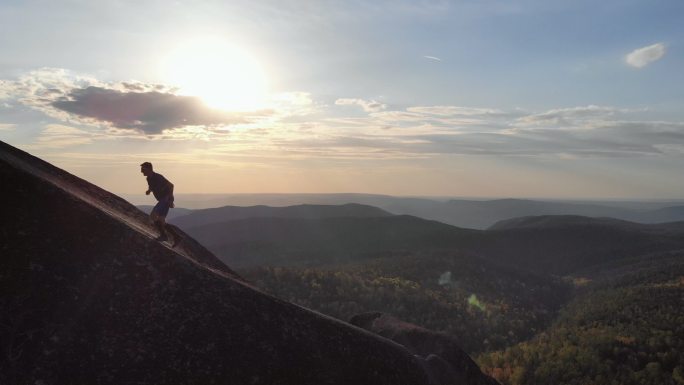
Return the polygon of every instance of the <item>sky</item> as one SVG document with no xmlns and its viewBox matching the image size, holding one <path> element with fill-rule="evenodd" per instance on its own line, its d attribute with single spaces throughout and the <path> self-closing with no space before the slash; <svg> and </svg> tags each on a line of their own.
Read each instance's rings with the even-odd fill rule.
<svg viewBox="0 0 684 385">
<path fill-rule="evenodd" d="M 563 199 L 676 199 L 684 197 L 684 4 L 681 0 L 557 1 L 553 0 L 373 1 L 119 1 L 0 1 L 0 140 L 31 153 L 115 193 L 134 194 L 147 190 L 138 165 L 147 160 L 176 185 L 176 193 L 323 193 L 350 192 L 421 196 L 554 198 Z"/>
</svg>

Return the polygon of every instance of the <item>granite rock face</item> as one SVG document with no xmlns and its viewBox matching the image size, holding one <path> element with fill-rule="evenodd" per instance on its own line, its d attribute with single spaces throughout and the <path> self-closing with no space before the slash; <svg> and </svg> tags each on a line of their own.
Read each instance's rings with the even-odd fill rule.
<svg viewBox="0 0 684 385">
<path fill-rule="evenodd" d="M 0 384 L 394 384 L 439 384 L 425 369 L 425 362 L 401 345 L 361 329 L 260 292 L 188 236 L 176 250 L 152 239 L 157 236 L 144 213 L 122 199 L 26 153 L 0 142 L 0 186 L 2 209 L 0 229 Z M 140 177 L 143 190 L 146 182 L 133 167 L 130 178 Z"/>
<path fill-rule="evenodd" d="M 351 318 L 350 323 L 392 340 L 402 345 L 424 361 L 426 370 L 434 383 L 443 384 L 464 384 L 495 385 L 499 383 L 492 378 L 483 374 L 477 365 L 460 347 L 455 338 L 447 334 L 433 331 L 398 319 L 390 315 L 379 312 L 371 312 L 357 315 Z"/>
</svg>

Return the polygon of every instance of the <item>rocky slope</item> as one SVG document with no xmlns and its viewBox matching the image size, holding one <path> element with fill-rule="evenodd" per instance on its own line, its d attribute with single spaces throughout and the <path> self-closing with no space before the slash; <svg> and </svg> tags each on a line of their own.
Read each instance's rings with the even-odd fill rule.
<svg viewBox="0 0 684 385">
<path fill-rule="evenodd" d="M 401 344 L 415 354 L 425 358 L 429 371 L 434 378 L 438 378 L 442 383 L 455 385 L 462 384 L 494 385 L 498 384 L 495 380 L 483 375 L 476 364 L 458 345 L 456 339 L 447 334 L 433 331 L 398 319 L 390 315 L 378 312 L 371 312 L 356 315 L 351 319 L 350 323 L 383 336 Z"/>
</svg>

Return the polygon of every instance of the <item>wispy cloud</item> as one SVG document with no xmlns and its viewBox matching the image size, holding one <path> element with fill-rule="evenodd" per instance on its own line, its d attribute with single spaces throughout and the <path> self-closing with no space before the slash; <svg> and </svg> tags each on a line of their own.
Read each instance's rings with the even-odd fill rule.
<svg viewBox="0 0 684 385">
<path fill-rule="evenodd" d="M 59 124 L 49 124 L 44 126 L 43 130 L 37 138 L 34 144 L 25 147 L 29 149 L 48 149 L 63 148 L 92 143 L 97 136 L 102 136 L 102 134 L 98 134 L 73 127 Z"/>
<path fill-rule="evenodd" d="M 429 115 L 450 116 L 473 116 L 496 115 L 504 113 L 501 110 L 488 108 L 478 108 L 454 106 L 419 106 L 415 107 L 408 107 L 406 111 Z"/>
<path fill-rule="evenodd" d="M 357 105 L 361 107 L 364 111 L 369 112 L 376 112 L 380 111 L 385 110 L 387 106 L 383 103 L 372 100 L 368 100 L 352 98 L 340 98 L 335 101 L 335 105 Z"/>
<path fill-rule="evenodd" d="M 5 131 L 14 130 L 16 126 L 16 124 L 6 124 L 0 123 L 0 131 Z"/>
<path fill-rule="evenodd" d="M 441 63 L 442 59 L 441 58 L 433 56 L 425 55 L 423 57 L 427 59 L 435 61 L 440 61 Z"/>
<path fill-rule="evenodd" d="M 309 151 L 311 156 L 323 148 L 335 148 L 334 152 L 317 154 L 321 157 L 334 156 L 360 157 L 431 158 L 449 155 L 486 155 L 564 158 L 593 158 L 663 156 L 671 155 L 675 149 L 684 148 L 684 122 L 636 121 L 627 119 L 632 110 L 603 106 L 590 105 L 555 109 L 541 112 L 503 111 L 498 109 L 451 106 L 427 106 L 409 107 L 404 110 L 391 110 L 372 113 L 367 117 L 351 119 L 330 119 L 315 125 L 306 137 L 290 136 L 286 143 L 297 144 L 291 151 Z"/>
<path fill-rule="evenodd" d="M 516 120 L 516 125 L 529 126 L 538 126 L 543 125 L 547 126 L 570 127 L 575 127 L 578 122 L 593 121 L 614 116 L 619 113 L 630 111 L 628 110 L 605 106 L 587 105 L 589 106 L 583 106 L 567 108 L 554 109 L 540 113 L 527 114 L 521 117 Z"/>
<path fill-rule="evenodd" d="M 661 59 L 666 53 L 666 47 L 664 43 L 657 43 L 644 47 L 638 48 L 626 55 L 625 59 L 628 64 L 633 67 L 638 68 L 642 68 L 652 63 Z"/>
</svg>

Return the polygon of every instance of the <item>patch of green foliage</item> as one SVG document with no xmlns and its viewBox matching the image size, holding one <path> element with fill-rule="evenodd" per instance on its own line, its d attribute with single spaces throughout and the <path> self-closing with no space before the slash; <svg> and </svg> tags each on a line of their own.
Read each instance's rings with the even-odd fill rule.
<svg viewBox="0 0 684 385">
<path fill-rule="evenodd" d="M 463 349 L 472 353 L 502 348 L 530 338 L 550 325 L 561 305 L 569 300 L 572 290 L 569 284 L 557 279 L 501 267 L 481 259 L 456 253 L 393 254 L 367 263 L 326 269 L 295 267 L 265 267 L 242 270 L 241 274 L 264 290 L 282 298 L 343 320 L 349 320 L 353 315 L 370 311 L 379 311 L 391 314 L 401 319 L 427 328 L 452 334 L 460 340 Z M 440 276 L 449 271 L 450 281 L 440 283 Z"/>
<path fill-rule="evenodd" d="M 502 350 L 481 354 L 478 358 L 478 363 L 484 371 L 498 379 L 503 384 L 658 384 L 684 384 L 684 263 L 676 264 L 640 272 L 590 288 L 570 303 L 562 312 L 553 326 L 530 341 Z"/>
</svg>

